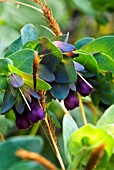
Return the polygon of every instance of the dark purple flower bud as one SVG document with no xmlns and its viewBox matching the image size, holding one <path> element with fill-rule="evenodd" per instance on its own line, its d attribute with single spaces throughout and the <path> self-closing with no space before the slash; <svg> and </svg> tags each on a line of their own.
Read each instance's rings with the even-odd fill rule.
<svg viewBox="0 0 114 170">
<path fill-rule="evenodd" d="M 28 114 L 28 109 L 29 108 L 25 107 L 24 112 L 22 114 L 18 114 L 15 110 L 16 121 L 16 125 L 18 129 L 27 129 L 31 126 L 31 122 Z"/>
<path fill-rule="evenodd" d="M 78 73 L 77 84 L 76 86 L 77 90 L 80 94 L 80 95 L 84 96 L 84 97 L 89 95 L 94 89 L 93 88 L 82 76 Z"/>
<path fill-rule="evenodd" d="M 29 110 L 28 112 L 30 120 L 35 123 L 39 121 L 40 120 L 44 119 L 45 117 L 45 116 L 44 112 L 39 103 L 36 99 L 33 99 L 31 104 L 30 105 L 31 111 Z"/>
<path fill-rule="evenodd" d="M 64 104 L 67 110 L 72 110 L 79 106 L 79 102 L 76 96 L 74 91 L 70 90 L 68 95 L 64 100 Z"/>
</svg>

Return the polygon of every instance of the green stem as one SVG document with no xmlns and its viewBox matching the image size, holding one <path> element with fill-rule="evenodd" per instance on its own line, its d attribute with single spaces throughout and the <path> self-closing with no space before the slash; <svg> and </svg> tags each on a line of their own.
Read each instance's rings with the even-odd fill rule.
<svg viewBox="0 0 114 170">
<path fill-rule="evenodd" d="M 48 129 L 50 136 L 50 137 L 52 141 L 55 152 L 57 158 L 60 164 L 61 168 L 61 170 L 65 170 L 65 165 L 64 167 L 63 161 L 58 148 L 56 143 L 54 139 L 49 125 L 47 117 L 46 116 L 45 121 L 46 125 Z"/>
<path fill-rule="evenodd" d="M 35 136 L 40 126 L 40 122 L 39 122 L 35 124 L 34 124 L 29 134 L 29 135 L 34 136 Z"/>
<path fill-rule="evenodd" d="M 78 92 L 78 96 L 80 108 L 82 114 L 82 118 L 85 126 L 86 124 L 87 126 L 87 121 L 84 109 L 81 96 Z"/>
</svg>

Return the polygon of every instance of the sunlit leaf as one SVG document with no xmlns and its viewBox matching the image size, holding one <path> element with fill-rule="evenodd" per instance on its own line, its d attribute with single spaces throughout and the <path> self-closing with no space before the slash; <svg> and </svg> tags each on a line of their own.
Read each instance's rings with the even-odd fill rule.
<svg viewBox="0 0 114 170">
<path fill-rule="evenodd" d="M 15 73 L 22 77 L 23 80 L 25 84 L 29 86 L 33 89 L 34 89 L 33 78 L 34 77 L 30 74 L 28 74 L 26 73 L 21 71 L 15 67 L 11 65 L 8 65 L 9 69 L 12 73 Z M 38 78 L 36 80 L 36 89 L 39 90 L 50 90 L 50 88 L 51 88 L 49 84 L 42 80 Z"/>
<path fill-rule="evenodd" d="M 34 56 L 34 51 L 30 49 L 22 49 L 24 50 L 20 50 L 14 53 L 9 56 L 8 57 L 13 61 L 13 65 L 22 71 L 27 73 L 32 74 L 33 70 L 32 72 L 32 67 Z"/>
</svg>

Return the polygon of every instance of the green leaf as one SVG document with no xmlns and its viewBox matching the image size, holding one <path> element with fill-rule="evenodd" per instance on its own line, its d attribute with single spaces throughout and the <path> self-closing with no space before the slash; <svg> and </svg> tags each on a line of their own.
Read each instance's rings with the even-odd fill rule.
<svg viewBox="0 0 114 170">
<path fill-rule="evenodd" d="M 87 52 L 92 53 L 94 57 L 98 64 L 100 70 L 102 71 L 106 71 L 108 70 L 114 72 L 114 49 L 113 44 L 114 40 L 114 36 L 104 36 L 99 38 L 98 38 L 95 40 L 91 42 L 85 47 L 83 49 Z"/>
<path fill-rule="evenodd" d="M 75 46 L 77 50 L 81 48 L 89 43 L 95 39 L 91 37 L 86 37 L 82 39 L 77 41 L 75 44 Z"/>
<path fill-rule="evenodd" d="M 51 39 L 52 43 L 54 41 L 59 41 L 68 42 L 69 35 L 69 31 L 67 34 L 59 35 L 61 36 L 56 36 L 52 38 Z"/>
<path fill-rule="evenodd" d="M 70 114 L 65 114 L 63 120 L 63 135 L 64 149 L 65 155 L 67 159 L 68 163 L 71 163 L 71 157 L 69 152 L 68 143 L 69 140 L 74 131 L 78 130 L 77 124 L 76 123 Z"/>
<path fill-rule="evenodd" d="M 114 136 L 114 105 L 113 105 L 109 107 L 104 113 L 98 121 L 96 125 L 97 127 L 101 127 L 107 130 L 108 131 Z"/>
<path fill-rule="evenodd" d="M 85 69 L 91 72 L 96 74 L 97 76 L 98 74 L 98 65 L 96 61 L 93 56 L 88 53 L 89 54 L 85 53 L 84 54 L 80 54 L 79 57 L 74 58 L 75 61 L 81 64 L 85 67 Z"/>
<path fill-rule="evenodd" d="M 26 84 L 32 88 L 33 90 L 34 86 L 33 81 L 33 76 L 24 72 L 21 71 L 15 67 L 11 65 L 8 65 L 9 69 L 12 73 L 16 73 L 16 74 L 21 76 L 25 84 Z M 36 81 L 36 90 L 50 90 L 51 86 L 47 83 L 39 78 L 37 78 Z"/>
<path fill-rule="evenodd" d="M 34 161 L 19 161 L 15 163 L 9 168 L 7 169 L 9 170 L 46 170 L 43 166 Z"/>
<path fill-rule="evenodd" d="M 113 59 L 109 56 L 106 54 L 95 54 L 94 57 L 97 62 L 99 71 L 101 72 L 110 71 L 113 73 L 114 73 L 114 59 Z"/>
<path fill-rule="evenodd" d="M 6 133 L 8 126 L 8 121 L 5 117 L 4 115 L 0 115 L 0 132 L 4 135 Z"/>
<path fill-rule="evenodd" d="M 38 153 L 42 151 L 44 144 L 43 139 L 39 136 L 32 137 L 28 136 L 21 136 L 17 137 L 13 137 L 8 140 L 4 142 L 0 143 L 0 170 L 9 170 L 9 167 L 13 164 L 20 160 L 20 158 L 16 156 L 15 157 L 15 152 L 19 149 L 21 148 L 26 150 Z"/>
<path fill-rule="evenodd" d="M 51 90 L 52 95 L 56 98 L 60 100 L 62 100 L 66 98 L 69 92 L 69 85 L 67 84 L 58 84 L 54 83 L 52 84 L 51 85 L 52 89 Z"/>
<path fill-rule="evenodd" d="M 40 78 L 48 82 L 51 82 L 55 80 L 55 76 L 54 75 L 50 70 L 49 68 L 48 70 L 48 67 L 42 64 L 40 64 L 39 67 L 38 72 L 39 78 Z"/>
<path fill-rule="evenodd" d="M 79 129 L 75 132 L 72 135 L 69 141 L 69 145 L 70 153 L 73 161 L 77 156 L 81 154 L 80 153 L 84 152 L 83 157 L 84 162 L 88 163 L 87 162 L 89 157 L 89 155 L 93 149 L 94 150 L 97 147 L 101 145 L 104 145 L 105 147 L 105 151 L 106 153 L 104 154 L 102 159 L 101 162 L 101 164 L 103 159 L 105 159 L 105 165 L 104 165 L 106 168 L 106 165 L 109 160 L 111 156 L 112 155 L 114 142 L 112 136 L 104 130 L 101 128 L 96 128 L 90 124 L 87 125 Z M 109 144 L 110 142 L 110 146 Z"/>
<path fill-rule="evenodd" d="M 73 61 L 72 60 L 72 59 L 66 56 L 64 56 L 60 63 L 57 65 L 56 70 L 54 73 L 55 75 L 55 82 L 60 83 L 66 83 L 64 84 L 68 83 L 72 83 L 76 82 L 76 72 Z"/>
<path fill-rule="evenodd" d="M 21 40 L 23 45 L 30 41 L 38 39 L 38 35 L 37 31 L 33 25 L 31 24 L 26 24 L 21 30 Z"/>
<path fill-rule="evenodd" d="M 63 56 L 62 53 L 50 40 L 45 37 L 43 37 L 37 40 L 39 41 L 37 46 L 39 54 L 39 55 L 43 55 L 42 63 L 45 65 L 53 72 L 55 71 L 57 64 L 60 64 L 58 63 L 62 60 Z"/>
<path fill-rule="evenodd" d="M 100 0 L 91 0 L 92 4 L 93 5 L 95 9 L 103 11 L 109 10 L 110 11 L 114 9 L 114 1 L 113 0 L 107 1 L 109 0 L 102 0 L 104 1 Z"/>
<path fill-rule="evenodd" d="M 6 75 L 7 76 L 9 72 L 8 65 L 8 64 L 12 64 L 13 66 L 13 63 L 10 59 L 6 58 L 0 58 L 0 75 Z"/>
<path fill-rule="evenodd" d="M 5 90 L 7 86 L 7 77 L 5 76 L 0 76 L 0 90 Z"/>
<path fill-rule="evenodd" d="M 21 37 L 20 37 L 12 43 L 6 52 L 4 56 L 5 57 L 7 57 L 12 54 L 20 50 L 22 47 Z"/>
<path fill-rule="evenodd" d="M 22 71 L 27 73 L 32 74 L 33 71 L 32 70 L 33 64 L 32 66 L 34 57 L 34 51 L 29 49 L 23 49 L 25 50 L 20 50 L 16 52 L 9 56 L 8 57 L 13 61 L 13 65 Z"/>
</svg>

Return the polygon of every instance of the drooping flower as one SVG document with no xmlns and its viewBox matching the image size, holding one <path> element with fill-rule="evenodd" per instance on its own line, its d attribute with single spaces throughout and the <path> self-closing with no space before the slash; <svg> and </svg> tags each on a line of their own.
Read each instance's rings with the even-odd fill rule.
<svg viewBox="0 0 114 170">
<path fill-rule="evenodd" d="M 68 95 L 64 100 L 64 104 L 67 110 L 72 110 L 79 106 L 79 102 L 74 91 L 70 90 Z"/>
<path fill-rule="evenodd" d="M 85 97 L 86 96 L 87 96 L 94 90 L 91 84 L 89 83 L 78 73 L 77 83 L 76 86 L 77 90 L 80 94 L 81 95 Z"/>
<path fill-rule="evenodd" d="M 15 114 L 16 118 L 16 124 L 19 129 L 26 129 L 30 127 L 32 122 L 35 123 L 39 121 L 40 120 L 44 119 L 45 116 L 42 108 L 41 107 L 39 102 L 38 99 L 40 99 L 40 96 L 33 90 L 28 86 L 24 84 L 23 80 L 22 80 L 21 76 L 20 76 L 16 74 L 11 74 L 9 77 L 9 84 L 5 93 L 2 106 L 2 110 L 1 112 L 2 114 L 6 112 L 10 109 L 12 108 Z M 12 104 L 9 104 L 10 103 Z"/>
<path fill-rule="evenodd" d="M 26 105 L 22 114 L 20 114 L 15 110 L 17 109 L 13 108 L 16 118 L 16 125 L 18 128 L 19 129 L 29 129 L 27 128 L 31 127 L 31 123 L 34 122 L 32 123 L 36 123 L 41 120 L 45 118 L 45 116 L 44 112 L 39 103 L 37 100 L 38 99 L 32 98 L 32 102 L 30 104 L 30 109 L 26 106 L 28 105 Z"/>
</svg>

